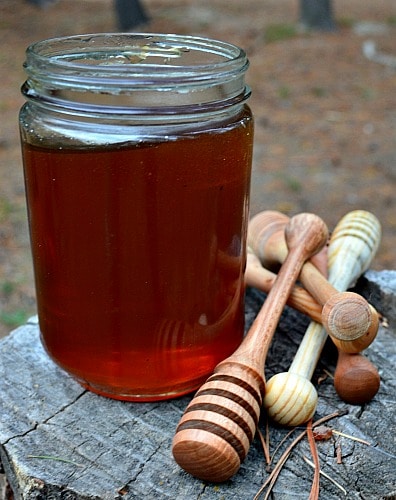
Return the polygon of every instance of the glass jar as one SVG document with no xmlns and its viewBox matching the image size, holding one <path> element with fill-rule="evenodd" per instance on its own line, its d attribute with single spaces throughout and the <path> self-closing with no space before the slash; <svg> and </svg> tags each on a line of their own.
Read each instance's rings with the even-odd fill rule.
<svg viewBox="0 0 396 500">
<path fill-rule="evenodd" d="M 27 101 L 20 111 L 20 127 L 29 222 L 41 339 L 50 357 L 88 389 L 111 398 L 136 401 L 148 401 L 175 397 L 196 390 L 220 361 L 233 352 L 242 339 L 244 323 L 244 265 L 253 135 L 253 119 L 246 102 L 251 92 L 243 80 L 248 64 L 245 52 L 233 45 L 204 38 L 157 34 L 93 34 L 41 41 L 28 48 L 25 66 L 27 80 L 21 89 Z"/>
</svg>

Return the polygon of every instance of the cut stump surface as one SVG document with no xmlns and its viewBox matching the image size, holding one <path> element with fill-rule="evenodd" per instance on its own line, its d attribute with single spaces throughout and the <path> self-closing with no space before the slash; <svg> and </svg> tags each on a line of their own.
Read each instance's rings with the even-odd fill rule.
<svg viewBox="0 0 396 500">
<path fill-rule="evenodd" d="M 255 438 L 248 455 L 237 474 L 228 482 L 216 485 L 195 479 L 179 468 L 171 456 L 171 443 L 178 421 L 192 396 L 187 396 L 166 402 L 150 403 L 127 403 L 98 396 L 85 390 L 51 361 L 41 347 L 37 319 L 32 319 L 0 342 L 0 389 L 1 393 L 0 454 L 4 471 L 16 498 L 29 499 L 140 499 L 144 498 L 201 499 L 252 499 L 269 475 L 259 439 Z M 346 495 L 323 475 L 320 481 L 320 497 L 327 500 L 395 498 L 396 492 L 395 416 L 396 412 L 395 381 L 396 349 L 396 271 L 368 271 L 359 281 L 356 290 L 370 300 L 386 319 L 376 339 L 365 353 L 378 368 L 381 376 L 381 389 L 370 403 L 362 406 L 351 406 L 341 401 L 335 392 L 330 374 L 335 372 L 336 351 L 328 341 L 312 380 L 319 392 L 319 402 L 314 420 L 337 411 L 341 414 L 326 423 L 332 429 L 366 441 L 369 445 L 335 434 L 329 440 L 317 442 L 321 469 L 347 491 Z M 287 370 L 309 321 L 305 316 L 286 307 L 267 358 L 266 379 L 278 372 Z M 303 457 L 311 458 L 308 443 L 304 438 L 293 450 L 275 485 L 273 499 L 308 498 L 314 473 Z M 251 288 L 246 295 L 246 328 L 250 326 L 265 296 Z M 269 424 L 271 454 L 290 430 Z M 304 427 L 294 430 L 274 456 L 274 465 L 284 450 Z M 259 429 L 265 434 L 265 415 Z"/>
</svg>

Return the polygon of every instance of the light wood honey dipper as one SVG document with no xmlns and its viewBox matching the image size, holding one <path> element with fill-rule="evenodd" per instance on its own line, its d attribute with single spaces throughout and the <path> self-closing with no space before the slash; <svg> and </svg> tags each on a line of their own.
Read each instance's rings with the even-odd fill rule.
<svg viewBox="0 0 396 500">
<path fill-rule="evenodd" d="M 267 383 L 267 389 L 264 401 L 264 405 L 270 417 L 280 424 L 293 426 L 300 425 L 313 417 L 317 403 L 317 392 L 310 381 L 327 337 L 326 331 L 319 323 L 311 322 L 298 349 L 289 371 L 275 375 Z M 374 215 L 366 211 L 358 210 L 349 213 L 341 219 L 333 232 L 328 250 L 329 268 L 329 281 L 339 290 L 348 289 L 369 266 L 379 245 L 381 234 L 380 224 Z M 371 400 L 379 389 L 380 379 L 378 372 L 372 363 L 360 354 L 347 354 L 339 349 L 339 357 L 336 369 L 334 383 L 337 392 L 344 401 L 354 404 L 362 404 Z"/>
<path fill-rule="evenodd" d="M 217 365 L 213 374 L 198 391 L 188 406 L 178 426 L 173 442 L 172 452 L 177 463 L 189 473 L 201 479 L 216 482 L 225 481 L 237 472 L 247 453 L 256 431 L 265 390 L 264 369 L 265 360 L 273 335 L 291 289 L 297 278 L 304 262 L 325 245 L 328 238 L 327 227 L 320 218 L 312 214 L 299 214 L 291 219 L 285 228 L 285 236 L 289 251 L 275 282 L 256 318 L 239 348 L 229 357 Z"/>
<path fill-rule="evenodd" d="M 322 313 L 322 323 L 335 344 L 341 349 L 347 352 L 359 352 L 366 348 L 374 339 L 378 331 L 379 324 L 377 312 L 372 308 L 363 297 L 355 293 L 337 290 L 320 272 L 311 262 L 306 262 L 301 271 L 299 278 L 304 286 L 315 299 L 323 306 Z M 264 211 L 253 217 L 250 222 L 248 232 L 248 244 L 266 268 L 283 262 L 288 252 L 284 237 L 284 228 L 289 219 L 286 215 L 273 211 Z"/>
</svg>

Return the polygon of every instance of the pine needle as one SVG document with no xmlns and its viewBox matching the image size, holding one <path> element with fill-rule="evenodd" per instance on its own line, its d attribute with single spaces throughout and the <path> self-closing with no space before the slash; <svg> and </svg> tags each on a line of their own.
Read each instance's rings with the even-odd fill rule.
<svg viewBox="0 0 396 500">
<path fill-rule="evenodd" d="M 263 449 L 264 455 L 266 462 L 267 465 L 269 465 L 271 461 L 271 458 L 269 452 L 268 439 L 266 439 L 260 430 L 261 429 L 257 429 L 258 435 Z M 268 428 L 266 428 L 266 429 L 266 435 L 269 435 L 267 434 Z"/>
<path fill-rule="evenodd" d="M 284 464 L 287 460 L 290 454 L 293 449 L 305 436 L 307 434 L 307 430 L 305 430 L 301 433 L 300 433 L 288 447 L 279 459 L 270 475 L 258 491 L 255 496 L 253 500 L 258 500 L 260 496 L 268 485 L 268 490 L 263 500 L 267 500 L 272 489 L 282 469 Z M 340 416 L 340 412 L 335 412 L 323 417 L 312 424 L 312 428 L 318 426 L 327 421 Z M 294 429 L 288 433 L 288 437 L 289 436 Z"/>
<path fill-rule="evenodd" d="M 323 369 L 323 372 L 333 380 L 334 380 L 334 374 L 333 374 L 329 371 L 327 369 Z"/>
<path fill-rule="evenodd" d="M 67 463 L 74 465 L 78 467 L 83 467 L 83 465 L 81 464 L 79 464 L 71 460 L 59 457 L 47 455 L 27 455 L 27 458 L 33 459 L 37 459 L 52 460 Z"/>
<path fill-rule="evenodd" d="M 320 482 L 320 465 L 319 460 L 318 453 L 315 440 L 312 429 L 312 419 L 310 419 L 307 424 L 307 435 L 308 441 L 315 466 L 314 471 L 314 476 L 310 493 L 309 500 L 318 500 L 319 496 Z"/>
<path fill-rule="evenodd" d="M 366 445 L 371 446 L 371 443 L 360 438 L 355 437 L 341 432 L 333 429 L 332 431 L 333 433 L 346 438 L 353 440 Z"/>
<path fill-rule="evenodd" d="M 347 491 L 337 482 L 331 477 L 327 474 L 321 470 L 319 470 L 319 474 L 320 474 L 331 482 L 343 492 L 345 496 L 347 495 Z M 304 461 L 313 468 L 315 469 L 315 464 L 308 459 L 307 457 L 303 456 Z"/>
<path fill-rule="evenodd" d="M 270 435 L 269 422 L 267 417 L 266 422 L 266 428 L 265 426 L 266 435 L 265 433 L 266 438 L 265 440 L 267 451 L 268 456 L 267 457 L 267 464 L 269 465 L 271 461 L 270 450 Z"/>
<path fill-rule="evenodd" d="M 296 429 L 297 428 L 294 428 L 290 430 L 278 444 L 275 449 L 272 455 L 269 466 L 270 465 L 271 465 L 277 452 L 283 444 L 290 436 Z"/>
<path fill-rule="evenodd" d="M 280 472 L 283 466 L 290 454 L 294 445 L 294 441 L 292 444 L 284 453 L 280 458 L 275 467 L 264 483 L 258 491 L 255 496 L 253 500 L 258 500 L 260 496 L 268 485 L 268 490 L 263 500 L 267 500 L 270 494 Z M 304 434 L 305 436 L 305 431 Z"/>
</svg>

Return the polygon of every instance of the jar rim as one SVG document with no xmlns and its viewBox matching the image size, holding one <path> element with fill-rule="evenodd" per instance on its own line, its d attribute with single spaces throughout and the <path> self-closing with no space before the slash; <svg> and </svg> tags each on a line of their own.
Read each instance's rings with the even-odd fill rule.
<svg viewBox="0 0 396 500">
<path fill-rule="evenodd" d="M 171 34 L 139 33 L 97 33 L 53 38 L 33 43 L 27 48 L 26 55 L 25 70 L 29 78 L 38 81 L 45 86 L 68 88 L 79 88 L 88 87 L 91 91 L 111 88 L 126 89 L 165 87 L 201 87 L 207 85 L 215 85 L 243 78 L 249 64 L 245 51 L 234 44 L 203 37 Z"/>
</svg>

